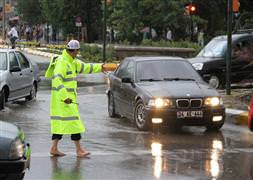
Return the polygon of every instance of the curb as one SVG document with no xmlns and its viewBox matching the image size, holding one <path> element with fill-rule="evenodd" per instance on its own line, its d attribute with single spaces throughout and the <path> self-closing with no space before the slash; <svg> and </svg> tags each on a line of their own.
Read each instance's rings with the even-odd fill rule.
<svg viewBox="0 0 253 180">
<path fill-rule="evenodd" d="M 248 111 L 239 110 L 235 109 L 226 108 L 226 114 L 227 118 L 231 119 L 232 123 L 239 125 L 242 125 L 247 126 L 248 122 Z"/>
<path fill-rule="evenodd" d="M 22 50 L 24 51 L 31 54 L 36 55 L 47 57 L 51 57 L 55 55 L 56 54 L 46 52 L 38 51 L 28 48 L 26 48 Z"/>
</svg>

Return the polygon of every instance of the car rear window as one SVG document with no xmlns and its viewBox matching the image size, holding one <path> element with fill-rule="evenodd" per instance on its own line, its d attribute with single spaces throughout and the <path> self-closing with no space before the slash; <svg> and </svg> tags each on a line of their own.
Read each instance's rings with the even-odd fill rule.
<svg viewBox="0 0 253 180">
<path fill-rule="evenodd" d="M 177 78 L 188 79 L 193 79 L 197 81 L 201 81 L 201 77 L 198 74 L 190 64 L 184 61 L 178 60 L 158 60 L 152 61 L 142 61 L 137 63 L 137 78 L 136 76 L 137 81 L 142 81 L 140 80 L 147 79 L 160 80 Z"/>
<path fill-rule="evenodd" d="M 7 70 L 7 57 L 6 53 L 2 52 L 1 54 L 0 52 L 0 70 Z"/>
</svg>

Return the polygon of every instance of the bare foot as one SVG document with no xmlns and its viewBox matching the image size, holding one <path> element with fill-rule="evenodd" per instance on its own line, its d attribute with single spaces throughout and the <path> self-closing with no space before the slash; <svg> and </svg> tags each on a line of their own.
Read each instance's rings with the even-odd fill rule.
<svg viewBox="0 0 253 180">
<path fill-rule="evenodd" d="M 61 152 L 57 150 L 50 150 L 50 154 L 53 156 L 65 156 L 66 154 Z"/>
<path fill-rule="evenodd" d="M 86 151 L 82 150 L 83 151 L 78 151 L 77 153 L 77 157 L 88 157 L 86 156 L 90 155 L 90 153 Z"/>
</svg>

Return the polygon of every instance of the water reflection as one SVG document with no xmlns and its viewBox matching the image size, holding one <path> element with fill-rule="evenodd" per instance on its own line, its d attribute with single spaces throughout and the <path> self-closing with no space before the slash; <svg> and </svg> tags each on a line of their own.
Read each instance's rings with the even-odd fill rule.
<svg viewBox="0 0 253 180">
<path fill-rule="evenodd" d="M 213 180 L 216 180 L 218 178 L 221 173 L 223 165 L 220 163 L 220 159 L 222 155 L 223 151 L 223 146 L 222 141 L 214 139 L 212 142 L 212 147 L 210 155 L 210 160 L 207 160 L 206 163 L 206 172 L 210 173 L 211 176 Z"/>
<path fill-rule="evenodd" d="M 153 159 L 153 173 L 154 177 L 158 179 L 162 178 L 162 176 L 170 174 L 179 175 L 183 174 L 188 175 L 194 172 L 200 175 L 204 173 L 208 177 L 214 180 L 218 179 L 222 176 L 223 172 L 223 164 L 222 157 L 224 149 L 223 147 L 225 142 L 223 136 L 221 132 L 215 133 L 191 134 L 181 132 L 180 134 L 166 134 L 152 135 L 152 140 L 148 142 L 150 142 L 151 151 Z"/>
<path fill-rule="evenodd" d="M 75 158 L 77 159 L 73 161 L 75 162 L 63 160 L 63 158 L 55 157 L 51 157 L 52 167 L 52 180 L 82 180 L 84 179 L 83 175 L 80 170 L 80 167 L 82 159 L 80 158 Z"/>
<path fill-rule="evenodd" d="M 120 145 L 125 144 L 128 152 L 133 152 L 139 156 L 127 159 L 122 164 L 123 168 L 127 165 L 131 167 L 134 164 L 140 164 L 144 167 L 149 169 L 154 179 L 163 179 L 173 175 L 173 179 L 178 176 L 179 178 L 183 176 L 188 177 L 194 177 L 197 179 L 215 179 L 219 179 L 224 176 L 224 162 L 223 158 L 225 142 L 225 139 L 222 132 L 206 132 L 201 129 L 195 128 L 183 128 L 180 132 L 174 133 L 166 132 L 168 133 L 142 133 L 130 131 L 119 131 L 111 133 L 110 136 L 112 139 L 117 138 L 117 142 L 121 142 Z M 148 150 L 149 154 L 145 154 L 145 150 Z"/>
<path fill-rule="evenodd" d="M 161 144 L 157 142 L 153 142 L 151 145 L 151 147 L 152 157 L 153 155 L 155 159 L 153 160 L 155 161 L 154 164 L 154 175 L 156 178 L 160 178 L 162 170 L 162 166 L 163 162 L 162 157 L 162 144 Z"/>
</svg>

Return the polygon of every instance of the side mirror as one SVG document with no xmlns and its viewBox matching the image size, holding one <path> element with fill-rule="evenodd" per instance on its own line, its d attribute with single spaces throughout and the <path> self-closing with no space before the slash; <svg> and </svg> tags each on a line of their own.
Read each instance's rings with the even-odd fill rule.
<svg viewBox="0 0 253 180">
<path fill-rule="evenodd" d="M 123 82 L 121 83 L 133 83 L 133 80 L 132 79 L 128 77 L 124 77 L 124 79 L 123 77 L 121 81 Z"/>
<path fill-rule="evenodd" d="M 21 68 L 18 66 L 14 66 L 10 68 L 10 72 L 17 72 L 21 71 Z"/>
</svg>

